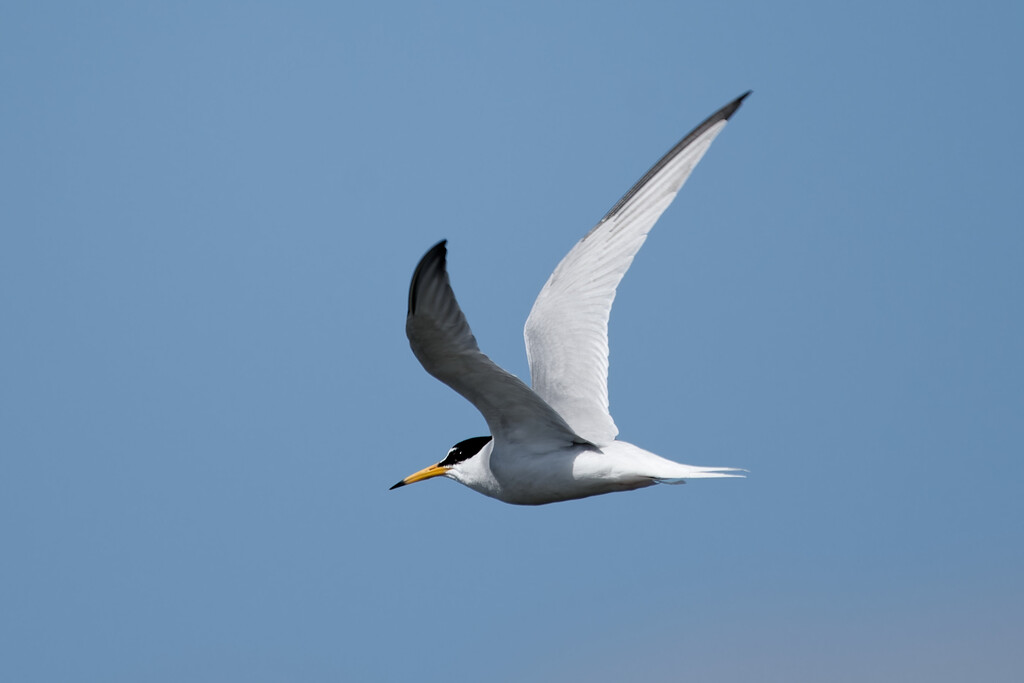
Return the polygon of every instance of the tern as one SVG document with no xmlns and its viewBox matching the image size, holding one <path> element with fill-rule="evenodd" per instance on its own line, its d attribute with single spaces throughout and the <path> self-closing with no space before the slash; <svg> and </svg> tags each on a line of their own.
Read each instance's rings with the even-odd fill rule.
<svg viewBox="0 0 1024 683">
<path fill-rule="evenodd" d="M 491 435 L 466 439 L 454 445 L 443 459 L 399 481 L 392 489 L 436 477 L 447 477 L 485 495 L 511 504 L 538 505 L 642 488 L 661 483 L 678 484 L 690 479 L 744 476 L 738 468 L 693 466 L 672 461 L 616 438 L 619 432 L 609 412 L 607 323 L 617 287 L 652 228 L 719 133 L 750 92 L 746 92 L 711 115 L 663 156 L 562 259 L 537 297 L 523 330 L 533 389 L 483 355 L 456 300 L 446 268 L 446 241 L 439 242 L 422 257 L 412 276 L 405 329 L 413 352 L 426 371 L 470 401 L 483 415 Z"/>
</svg>

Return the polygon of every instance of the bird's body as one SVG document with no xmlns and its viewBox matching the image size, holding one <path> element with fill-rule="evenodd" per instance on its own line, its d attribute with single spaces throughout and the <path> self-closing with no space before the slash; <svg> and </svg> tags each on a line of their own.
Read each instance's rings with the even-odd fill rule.
<svg viewBox="0 0 1024 683">
<path fill-rule="evenodd" d="M 506 447 L 491 440 L 477 455 L 466 461 L 463 467 L 452 470 L 447 476 L 478 492 L 507 503 L 525 505 L 536 505 L 582 498 L 611 492 L 632 490 L 660 483 L 679 483 L 689 478 L 723 476 L 720 468 L 699 468 L 675 462 L 644 450 L 630 443 L 617 440 L 597 448 L 585 444 L 554 448 L 533 444 Z"/>
<path fill-rule="evenodd" d="M 513 504 L 536 505 L 646 487 L 658 483 L 681 483 L 689 479 L 740 476 L 734 468 L 700 467 L 673 462 L 616 438 L 618 430 L 608 411 L 607 377 L 608 367 L 607 323 L 616 288 L 650 230 L 747 93 L 716 112 L 667 153 L 562 260 L 540 293 L 526 323 L 525 335 L 533 389 L 495 364 L 481 352 L 452 291 L 446 269 L 446 242 L 437 243 L 421 260 L 411 282 L 406 330 L 413 352 L 427 371 L 471 401 L 483 414 L 492 436 L 468 439 L 451 448 L 445 459 L 406 478 L 391 488 L 438 476 L 449 477 L 483 494 Z"/>
</svg>

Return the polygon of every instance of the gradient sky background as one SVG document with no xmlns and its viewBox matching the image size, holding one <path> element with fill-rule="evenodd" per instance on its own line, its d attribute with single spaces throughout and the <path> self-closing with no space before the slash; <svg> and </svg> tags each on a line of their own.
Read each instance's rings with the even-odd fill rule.
<svg viewBox="0 0 1024 683">
<path fill-rule="evenodd" d="M 0 16 L 0 679 L 7 681 L 784 681 L 1020 681 L 1024 671 L 1024 239 L 1022 89 L 1024 6 L 1018 2 L 633 2 L 269 3 L 5 3 Z M 521 328 L 534 298 L 557 261 L 661 154 L 708 114 L 749 88 L 754 90 L 655 229 L 620 289 L 611 321 L 611 407 L 624 439 L 686 463 L 749 467 L 748 480 L 699 482 L 536 508 L 509 507 L 442 480 L 388 492 L 394 481 L 441 458 L 455 441 L 487 432 L 479 413 L 419 367 L 403 337 L 407 286 L 416 261 L 437 240 L 448 237 L 453 284 L 484 351 L 512 372 L 528 378 Z"/>
</svg>

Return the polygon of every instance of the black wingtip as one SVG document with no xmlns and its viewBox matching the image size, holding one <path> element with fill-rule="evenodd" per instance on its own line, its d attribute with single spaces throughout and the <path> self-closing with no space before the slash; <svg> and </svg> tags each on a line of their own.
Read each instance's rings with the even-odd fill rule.
<svg viewBox="0 0 1024 683">
<path fill-rule="evenodd" d="M 711 125 L 720 121 L 727 120 L 736 112 L 747 97 L 752 94 L 752 90 L 748 90 L 721 108 L 713 114 L 696 130 L 694 132 L 703 128 L 705 129 Z"/>
<path fill-rule="evenodd" d="M 746 97 L 752 94 L 752 89 L 744 93 L 715 112 L 708 117 L 674 146 L 609 210 L 598 224 L 599 225 L 613 216 L 657 173 L 673 158 L 713 126 L 723 121 L 727 121 L 738 109 Z"/>
<path fill-rule="evenodd" d="M 749 90 L 744 93 L 728 104 L 724 106 L 721 110 L 711 117 L 720 120 L 728 120 L 740 106 L 747 97 L 752 94 L 753 90 Z"/>
<path fill-rule="evenodd" d="M 410 286 L 407 315 L 412 316 L 415 312 L 415 302 L 417 295 L 419 280 L 422 272 L 431 265 L 439 262 L 442 272 L 446 266 L 446 239 L 442 239 L 431 248 L 420 260 L 414 272 Z"/>
</svg>

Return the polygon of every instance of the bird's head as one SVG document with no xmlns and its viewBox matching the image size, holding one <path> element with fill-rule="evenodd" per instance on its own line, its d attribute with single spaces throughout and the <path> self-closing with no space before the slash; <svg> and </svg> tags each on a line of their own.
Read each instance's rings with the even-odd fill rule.
<svg viewBox="0 0 1024 683">
<path fill-rule="evenodd" d="M 466 439 L 450 448 L 445 458 L 437 463 L 412 474 L 395 484 L 391 489 L 439 476 L 446 476 L 467 485 L 474 477 L 474 473 L 478 468 L 480 458 L 476 457 L 481 454 L 493 438 L 489 436 Z"/>
</svg>

